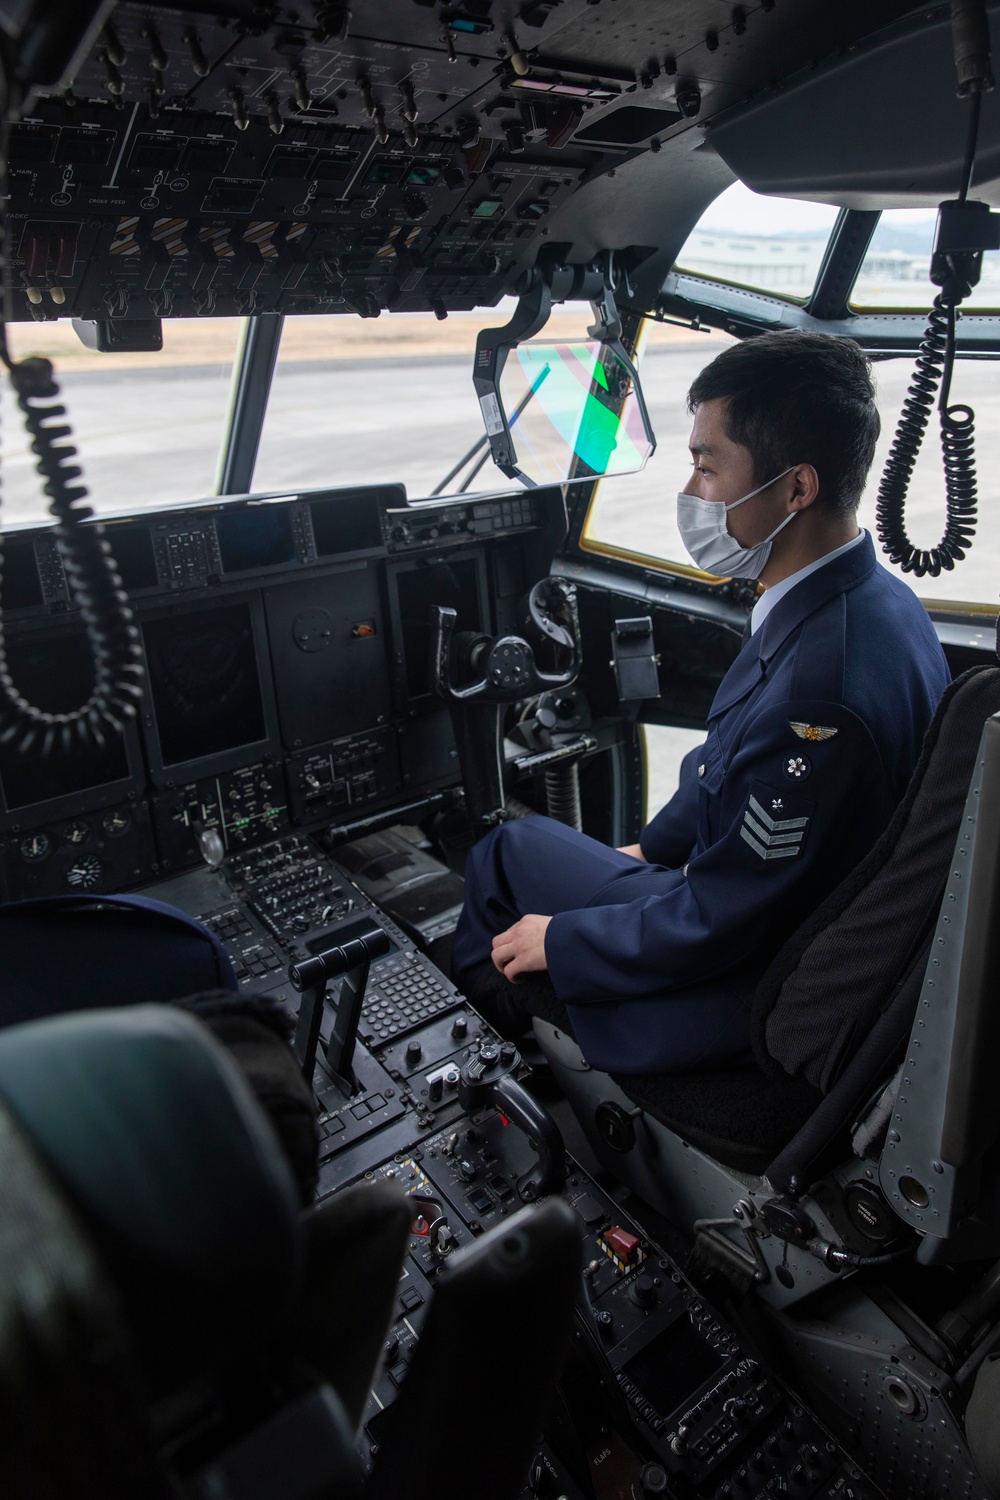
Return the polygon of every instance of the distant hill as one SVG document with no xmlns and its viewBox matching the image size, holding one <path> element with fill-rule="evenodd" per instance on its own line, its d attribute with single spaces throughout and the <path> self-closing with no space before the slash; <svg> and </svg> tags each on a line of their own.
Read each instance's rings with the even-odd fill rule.
<svg viewBox="0 0 1000 1500">
<path fill-rule="evenodd" d="M 876 230 L 871 243 L 871 250 L 884 252 L 897 250 L 916 255 L 930 255 L 936 220 L 935 215 L 930 215 L 926 221 L 904 225 L 896 225 L 883 219 Z"/>
<path fill-rule="evenodd" d="M 928 215 L 926 221 L 902 225 L 881 221 L 874 235 L 871 248 L 875 251 L 887 252 L 896 250 L 915 255 L 929 255 L 934 235 L 935 215 Z M 755 229 L 698 225 L 700 231 L 728 238 L 774 239 L 783 241 L 796 240 L 811 242 L 823 242 L 829 238 L 830 228 L 790 229 L 769 233 Z"/>
</svg>

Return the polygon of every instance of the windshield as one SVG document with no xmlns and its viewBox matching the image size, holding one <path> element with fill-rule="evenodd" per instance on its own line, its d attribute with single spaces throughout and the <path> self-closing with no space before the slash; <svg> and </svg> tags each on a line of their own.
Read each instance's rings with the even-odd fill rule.
<svg viewBox="0 0 1000 1500">
<path fill-rule="evenodd" d="M 929 270 L 937 219 L 936 213 L 923 210 L 887 210 L 882 213 L 855 283 L 850 303 L 857 309 L 928 310 L 940 289 L 930 281 Z M 980 279 L 963 303 L 966 308 L 980 310 L 1000 308 L 1000 251 L 988 251 L 983 254 Z"/>
<path fill-rule="evenodd" d="M 480 465 L 468 484 L 468 492 L 484 492 L 513 486 L 488 457 L 483 420 L 471 377 L 478 329 L 507 323 L 515 304 L 509 300 L 494 308 L 436 319 L 433 314 L 386 314 L 374 321 L 347 317 L 293 317 L 285 322 L 253 483 L 256 490 L 403 481 L 411 498 L 429 497 L 464 456 L 475 448 L 467 466 L 447 485 L 447 493 L 457 492 L 470 472 Z M 543 331 L 546 338 L 578 339 L 593 319 L 588 303 L 556 308 Z"/>
<path fill-rule="evenodd" d="M 804 201 L 760 195 L 738 182 L 722 192 L 705 211 L 677 257 L 676 269 L 752 288 L 800 303 L 811 294 L 839 210 L 833 207 Z"/>
<path fill-rule="evenodd" d="M 200 320 L 163 320 L 163 351 L 144 353 L 100 353 L 83 347 L 69 321 L 8 324 L 8 340 L 14 359 L 41 354 L 53 359 L 92 507 L 96 514 L 158 506 L 211 496 L 229 408 L 233 359 L 241 326 L 239 319 L 208 318 Z M 8 383 L 4 378 L 1 487 L 3 524 L 47 519 L 48 508 L 23 424 Z"/>
</svg>

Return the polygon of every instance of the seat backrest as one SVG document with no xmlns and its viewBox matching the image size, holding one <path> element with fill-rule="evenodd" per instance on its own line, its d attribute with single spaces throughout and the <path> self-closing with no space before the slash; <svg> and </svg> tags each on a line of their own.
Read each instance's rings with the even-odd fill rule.
<svg viewBox="0 0 1000 1500">
<path fill-rule="evenodd" d="M 298 1195 L 280 1143 L 231 1057 L 200 1022 L 172 1007 L 135 1005 L 126 1009 L 67 1014 L 0 1031 L 0 1099 L 32 1143 L 78 1216 L 118 1295 L 147 1385 L 153 1393 L 171 1390 L 260 1343 L 288 1317 L 303 1254 Z"/>
<path fill-rule="evenodd" d="M 167 1500 L 166 1476 L 157 1462 L 141 1403 L 122 1312 L 86 1233 L 25 1133 L 0 1100 L 0 1389 L 0 1493 L 8 1500 L 59 1500 L 71 1494 L 86 1500 Z"/>
<path fill-rule="evenodd" d="M 985 721 L 1000 709 L 1000 667 L 975 667 L 958 678 L 943 695 L 903 802 L 870 854 L 786 943 L 762 978 L 755 997 L 753 1023 L 755 1056 L 765 1072 L 803 1077 L 827 1093 L 898 992 L 901 983 L 928 942 L 940 905 Z"/>
<path fill-rule="evenodd" d="M 232 965 L 219 939 L 207 927 L 181 911 L 145 896 L 80 895 L 32 899 L 0 907 L 0 951 L 4 955 L 0 982 L 0 1028 L 68 1011 L 170 1001 L 201 991 L 238 988 Z"/>
<path fill-rule="evenodd" d="M 1000 1040 L 1000 1009 L 996 1000 L 1000 942 L 1000 712 L 987 721 L 950 866 L 945 893 L 906 1051 L 902 1078 L 879 1168 L 879 1182 L 895 1211 L 929 1240 L 949 1242 L 937 1252 L 939 1258 L 957 1259 L 997 1254 L 1000 1249 L 1000 1096 L 996 1081 L 996 1061 Z"/>
</svg>

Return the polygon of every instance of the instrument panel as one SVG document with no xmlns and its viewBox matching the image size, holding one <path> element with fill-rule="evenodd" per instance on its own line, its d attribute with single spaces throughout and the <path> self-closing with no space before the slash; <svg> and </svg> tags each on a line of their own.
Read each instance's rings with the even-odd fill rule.
<svg viewBox="0 0 1000 1500">
<path fill-rule="evenodd" d="M 430 664 L 433 607 L 449 604 L 466 632 L 511 629 L 530 584 L 546 573 L 566 525 L 562 494 L 556 489 L 408 504 L 402 485 L 244 497 L 119 517 L 104 524 L 141 631 L 147 671 L 146 693 L 139 718 L 101 746 L 20 754 L 17 745 L 0 746 L 0 895 L 6 900 L 70 891 L 113 892 L 198 865 L 206 838 L 215 835 L 229 857 L 295 829 L 354 827 L 385 809 L 459 784 L 459 767 L 448 711 L 431 689 Z M 4 539 L 4 619 L 11 675 L 28 697 L 50 712 L 68 711 L 87 698 L 93 662 L 50 526 L 7 532 Z"/>
</svg>

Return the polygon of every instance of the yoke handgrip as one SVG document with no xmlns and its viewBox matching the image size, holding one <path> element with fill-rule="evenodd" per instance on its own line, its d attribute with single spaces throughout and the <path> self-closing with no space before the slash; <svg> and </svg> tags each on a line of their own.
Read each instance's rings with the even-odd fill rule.
<svg viewBox="0 0 1000 1500">
<path fill-rule="evenodd" d="M 557 1124 L 544 1108 L 523 1088 L 514 1075 L 521 1064 L 521 1058 L 512 1044 L 485 1042 L 476 1054 L 469 1058 L 461 1069 L 458 1088 L 459 1101 L 468 1114 L 494 1107 L 527 1135 L 538 1155 L 538 1164 L 518 1181 L 518 1191 L 525 1202 L 559 1192 L 567 1174 L 564 1142 Z"/>
<path fill-rule="evenodd" d="M 530 1201 L 559 1192 L 566 1178 L 565 1146 L 558 1126 L 552 1117 L 513 1076 L 508 1074 L 496 1081 L 492 1088 L 493 1101 L 502 1114 L 515 1124 L 534 1142 L 539 1165 L 517 1183 L 522 1200 Z"/>
</svg>

